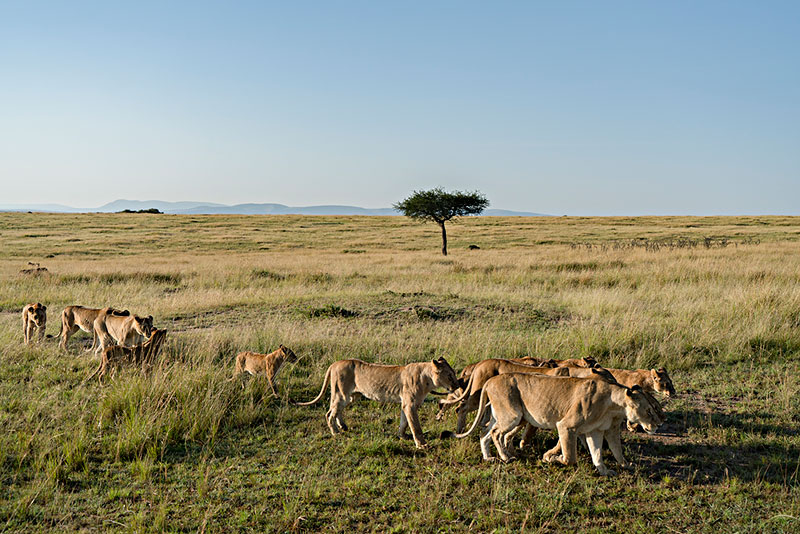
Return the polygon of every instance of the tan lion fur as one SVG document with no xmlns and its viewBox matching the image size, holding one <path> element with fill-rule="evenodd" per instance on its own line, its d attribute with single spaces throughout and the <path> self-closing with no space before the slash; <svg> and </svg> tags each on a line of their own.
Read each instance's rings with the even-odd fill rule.
<svg viewBox="0 0 800 534">
<path fill-rule="evenodd" d="M 129 314 L 125 316 L 118 315 L 112 308 L 104 308 L 97 316 L 94 323 L 94 331 L 99 342 L 96 352 L 100 352 L 115 344 L 130 347 L 143 343 L 150 335 L 153 328 L 153 316 L 143 317 Z"/>
<path fill-rule="evenodd" d="M 94 350 L 97 346 L 97 335 L 94 329 L 94 324 L 99 315 L 106 310 L 112 310 L 112 313 L 119 316 L 127 316 L 131 314 L 126 310 L 117 310 L 110 308 L 100 308 L 102 309 L 89 308 L 77 305 L 66 306 L 62 312 L 61 317 L 61 330 L 58 336 L 60 339 L 59 347 L 66 350 L 66 345 L 70 336 L 76 333 L 80 330 L 93 335 L 93 342 L 90 350 Z"/>
<path fill-rule="evenodd" d="M 410 363 L 404 366 L 369 363 L 355 359 L 341 360 L 333 363 L 326 372 L 319 395 L 311 401 L 297 404 L 302 406 L 314 404 L 321 399 L 329 382 L 331 390 L 330 408 L 326 415 L 328 426 L 333 435 L 348 430 L 343 418 L 344 409 L 352 401 L 353 393 L 359 393 L 368 399 L 384 402 L 401 403 L 399 437 L 405 437 L 409 425 L 417 448 L 424 448 L 425 442 L 418 416 L 418 409 L 426 397 L 434 388 L 441 387 L 451 391 L 458 387 L 458 380 L 455 372 L 443 357 L 429 362 Z"/>
<path fill-rule="evenodd" d="M 298 360 L 292 350 L 281 344 L 278 349 L 268 354 L 259 353 L 248 351 L 238 353 L 235 359 L 235 367 L 233 376 L 236 377 L 246 372 L 253 376 L 260 374 L 266 375 L 269 384 L 273 394 L 277 396 L 274 383 L 277 375 L 283 365 L 287 361 L 294 361 Z"/>
<path fill-rule="evenodd" d="M 525 423 L 538 428 L 558 430 L 560 444 L 543 455 L 543 461 L 574 465 L 577 460 L 576 443 L 579 435 L 585 435 L 594 465 L 601 475 L 613 474 L 604 465 L 601 452 L 603 440 L 607 441 L 616 460 L 624 467 L 630 466 L 622 452 L 620 429 L 623 420 L 641 424 L 649 434 L 654 432 L 663 421 L 640 389 L 631 389 L 603 379 L 589 378 L 555 377 L 532 373 L 512 373 L 499 375 L 488 380 L 482 388 L 477 416 L 469 431 L 455 436 L 461 439 L 470 434 L 482 419 L 488 404 L 491 410 L 489 422 L 481 437 L 481 448 L 484 459 L 491 460 L 489 441 L 493 441 L 502 461 L 509 461 L 515 457 L 510 436 Z"/>
<path fill-rule="evenodd" d="M 102 353 L 101 358 L 101 362 L 97 370 L 86 380 L 88 381 L 98 374 L 98 380 L 101 384 L 104 377 L 108 372 L 109 368 L 113 370 L 121 363 L 126 362 L 141 366 L 144 368 L 150 366 L 157 356 L 162 346 L 167 334 L 167 330 L 161 329 L 153 329 L 149 338 L 141 344 L 131 347 L 127 347 L 119 345 L 113 345 L 105 348 Z"/>
<path fill-rule="evenodd" d="M 46 311 L 47 307 L 37 302 L 25 306 L 22 311 L 24 342 L 29 345 L 32 341 L 34 330 L 38 331 L 38 341 L 40 342 L 44 339 L 47 319 Z"/>
</svg>

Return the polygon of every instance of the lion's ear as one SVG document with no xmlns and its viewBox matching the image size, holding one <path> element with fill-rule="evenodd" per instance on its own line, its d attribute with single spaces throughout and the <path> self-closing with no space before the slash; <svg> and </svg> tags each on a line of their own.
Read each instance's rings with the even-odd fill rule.
<svg viewBox="0 0 800 534">
<path fill-rule="evenodd" d="M 47 307 L 46 306 L 42 306 L 42 310 L 45 311 L 47 310 Z"/>
<path fill-rule="evenodd" d="M 654 378 L 654 379 L 658 377 L 658 372 L 656 369 L 652 369 L 650 370 L 652 378 Z"/>
<path fill-rule="evenodd" d="M 633 397 L 632 389 L 626 389 L 626 395 L 629 397 Z"/>
<path fill-rule="evenodd" d="M 147 318 L 148 320 L 152 322 L 153 318 L 152 314 L 151 316 L 150 314 Z"/>
</svg>

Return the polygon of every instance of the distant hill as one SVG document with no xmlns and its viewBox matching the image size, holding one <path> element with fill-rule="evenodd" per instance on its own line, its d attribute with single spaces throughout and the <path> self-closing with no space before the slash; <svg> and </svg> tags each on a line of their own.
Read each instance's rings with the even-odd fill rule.
<svg viewBox="0 0 800 534">
<path fill-rule="evenodd" d="M 401 214 L 392 208 L 363 208 L 354 206 L 330 205 L 295 207 L 272 203 L 251 203 L 231 205 L 203 202 L 171 202 L 154 200 L 144 201 L 119 199 L 96 208 L 77 208 L 56 204 L 6 205 L 0 204 L 0 211 L 29 211 L 67 213 L 114 213 L 126 210 L 137 211 L 155 208 L 166 214 L 235 214 L 254 215 L 277 214 L 321 215 L 349 215 L 392 216 Z M 486 209 L 482 215 L 489 216 L 545 216 L 544 214 L 496 209 Z"/>
</svg>

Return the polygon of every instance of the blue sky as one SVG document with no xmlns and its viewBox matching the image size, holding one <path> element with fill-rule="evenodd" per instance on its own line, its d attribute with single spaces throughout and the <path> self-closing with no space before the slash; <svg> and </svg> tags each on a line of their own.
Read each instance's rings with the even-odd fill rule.
<svg viewBox="0 0 800 534">
<path fill-rule="evenodd" d="M 436 186 L 483 191 L 496 208 L 579 215 L 692 214 L 800 214 L 800 3 L 794 2 L 246 2 L 29 2 L 0 2 L 0 203 L 63 203 L 91 208 L 114 199 L 200 200 L 225 203 L 274 202 L 292 205 L 341 204 L 384 208 L 414 190 Z"/>
</svg>

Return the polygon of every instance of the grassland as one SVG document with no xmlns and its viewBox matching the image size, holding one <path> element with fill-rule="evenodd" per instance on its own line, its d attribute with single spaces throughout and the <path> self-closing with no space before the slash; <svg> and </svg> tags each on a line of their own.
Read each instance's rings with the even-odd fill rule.
<svg viewBox="0 0 800 534">
<path fill-rule="evenodd" d="M 634 218 L 473 218 L 449 227 L 450 256 L 439 255 L 438 229 L 397 218 L 261 216 L 79 215 L 0 214 L 0 531 L 144 531 L 555 532 L 563 531 L 754 532 L 800 532 L 800 260 L 800 217 Z M 636 469 L 609 480 L 596 476 L 586 453 L 577 468 L 545 466 L 538 459 L 556 437 L 542 433 L 524 460 L 508 465 L 483 464 L 476 441 L 437 439 L 455 420 L 434 421 L 435 403 L 426 404 L 420 412 L 431 448 L 417 452 L 412 442 L 395 438 L 399 408 L 360 400 L 347 410 L 350 433 L 331 438 L 324 420 L 325 404 L 309 408 L 291 406 L 287 398 L 308 399 L 317 394 L 326 365 L 345 356 L 398 364 L 443 355 L 457 368 L 482 358 L 525 355 L 556 357 L 594 356 L 610 367 L 668 366 L 679 395 L 667 403 L 668 420 L 661 435 L 625 434 L 623 444 Z M 49 307 L 48 333 L 57 333 L 60 310 L 68 304 L 113 305 L 150 315 L 171 333 L 157 370 L 148 376 L 125 368 L 104 388 L 85 380 L 98 363 L 73 341 L 67 354 L 52 342 L 24 347 L 19 312 L 25 303 L 38 300 Z M 282 399 L 271 398 L 262 380 L 230 381 L 234 354 L 241 349 L 268 351 L 280 343 L 290 346 L 302 359 L 284 369 L 278 380 Z M 29 261 L 42 262 L 50 274 L 32 277 L 19 274 Z"/>
</svg>

